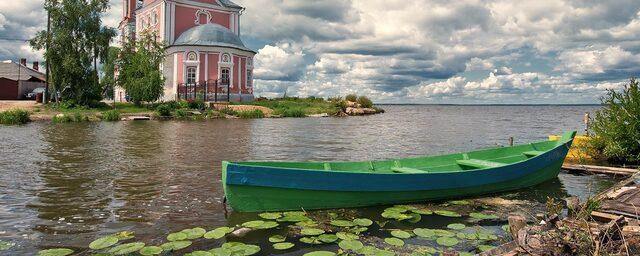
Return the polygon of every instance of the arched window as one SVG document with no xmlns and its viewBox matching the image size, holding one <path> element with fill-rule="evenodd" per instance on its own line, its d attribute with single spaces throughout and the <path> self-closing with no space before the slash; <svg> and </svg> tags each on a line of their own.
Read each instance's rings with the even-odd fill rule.
<svg viewBox="0 0 640 256">
<path fill-rule="evenodd" d="M 186 83 L 189 84 L 195 84 L 196 82 L 196 68 L 194 67 L 189 67 L 187 68 L 186 77 Z"/>
<path fill-rule="evenodd" d="M 249 68 L 246 72 L 247 77 L 245 78 L 247 79 L 246 82 L 246 87 L 248 88 L 252 88 L 252 70 L 250 69 Z"/>
</svg>

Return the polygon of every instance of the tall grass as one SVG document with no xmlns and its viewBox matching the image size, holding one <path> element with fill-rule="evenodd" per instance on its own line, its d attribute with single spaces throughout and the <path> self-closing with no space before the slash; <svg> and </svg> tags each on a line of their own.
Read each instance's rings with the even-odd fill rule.
<svg viewBox="0 0 640 256">
<path fill-rule="evenodd" d="M 265 116 L 263 112 L 261 110 L 255 109 L 256 110 L 243 111 L 239 111 L 237 112 L 238 117 L 245 119 L 260 118 L 264 118 Z"/>
<path fill-rule="evenodd" d="M 5 112 L 0 112 L 0 124 L 14 125 L 17 124 L 24 124 L 30 121 L 30 113 L 27 111 L 19 109 L 12 109 L 14 110 L 3 111 Z"/>
<path fill-rule="evenodd" d="M 119 121 L 120 119 L 120 115 L 119 111 L 114 109 L 115 110 L 112 110 L 106 111 L 102 113 L 102 120 L 107 121 Z"/>
</svg>

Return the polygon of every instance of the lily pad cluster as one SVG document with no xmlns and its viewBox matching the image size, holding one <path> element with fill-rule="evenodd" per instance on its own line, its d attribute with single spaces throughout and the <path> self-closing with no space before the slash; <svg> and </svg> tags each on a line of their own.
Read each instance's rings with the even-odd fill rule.
<svg viewBox="0 0 640 256">
<path fill-rule="evenodd" d="M 385 209 L 381 215 L 383 218 L 390 219 L 394 219 L 400 221 L 406 220 L 412 223 L 416 223 L 420 221 L 422 215 L 429 215 L 433 213 L 431 210 L 427 209 L 419 208 L 414 206 L 408 205 L 396 205 Z"/>
</svg>

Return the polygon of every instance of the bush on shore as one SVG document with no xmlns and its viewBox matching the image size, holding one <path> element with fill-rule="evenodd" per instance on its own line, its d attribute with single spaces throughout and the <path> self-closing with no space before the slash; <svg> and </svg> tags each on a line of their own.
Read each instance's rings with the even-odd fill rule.
<svg viewBox="0 0 640 256">
<path fill-rule="evenodd" d="M 172 105 L 167 103 L 165 103 L 158 105 L 156 108 L 156 112 L 158 116 L 165 117 L 171 116 L 171 113 L 174 108 L 172 108 Z"/>
<path fill-rule="evenodd" d="M 591 154 L 597 158 L 601 156 L 614 163 L 640 163 L 640 90 L 638 81 L 632 78 L 624 87 L 622 91 L 618 92 L 612 89 L 608 90 L 607 93 L 601 100 L 603 107 L 600 111 L 596 112 L 595 117 L 591 120 L 589 129 L 594 138 L 590 140 L 592 150 L 596 150 Z"/>
<path fill-rule="evenodd" d="M 102 120 L 107 121 L 119 121 L 120 119 L 120 115 L 119 111 L 114 109 L 115 110 L 112 110 L 106 111 L 102 113 Z"/>
<path fill-rule="evenodd" d="M 255 109 L 256 110 L 242 111 L 237 112 L 238 117 L 245 119 L 260 118 L 264 118 L 265 116 L 263 112 L 261 110 Z"/>
<path fill-rule="evenodd" d="M 357 103 L 358 103 L 364 108 L 369 108 L 373 107 L 373 103 L 368 97 L 364 96 L 361 96 L 357 98 Z"/>
<path fill-rule="evenodd" d="M 280 115 L 283 117 L 293 117 L 297 118 L 306 117 L 305 111 L 299 108 L 295 108 L 293 109 L 285 109 L 279 112 L 276 112 L 276 114 Z"/>
<path fill-rule="evenodd" d="M 345 100 L 347 101 L 356 102 L 358 98 L 356 94 L 349 94 L 345 96 Z"/>
<path fill-rule="evenodd" d="M 12 109 L 14 110 L 3 111 L 5 112 L 0 112 L 0 124 L 14 125 L 17 124 L 24 124 L 30 121 L 30 113 L 27 111 L 19 109 Z"/>
<path fill-rule="evenodd" d="M 59 114 L 55 116 L 54 115 L 51 122 L 58 123 L 81 122 L 89 121 L 89 117 L 78 111 L 78 112 L 69 113 L 63 114 Z"/>
</svg>

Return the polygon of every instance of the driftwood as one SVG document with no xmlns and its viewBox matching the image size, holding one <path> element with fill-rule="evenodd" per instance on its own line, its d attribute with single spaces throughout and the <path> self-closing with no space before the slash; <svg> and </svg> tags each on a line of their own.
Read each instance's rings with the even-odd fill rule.
<svg viewBox="0 0 640 256">
<path fill-rule="evenodd" d="M 600 166 L 590 165 L 568 164 L 563 164 L 561 169 L 572 171 L 592 173 L 598 174 L 619 175 L 627 176 L 632 175 L 638 172 L 638 169 L 625 168 L 615 167 Z"/>
</svg>

